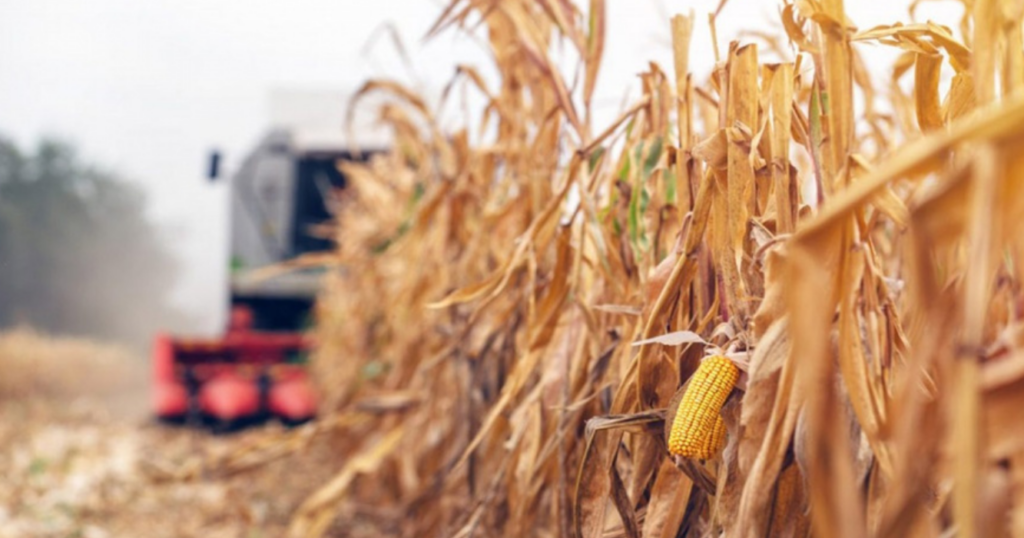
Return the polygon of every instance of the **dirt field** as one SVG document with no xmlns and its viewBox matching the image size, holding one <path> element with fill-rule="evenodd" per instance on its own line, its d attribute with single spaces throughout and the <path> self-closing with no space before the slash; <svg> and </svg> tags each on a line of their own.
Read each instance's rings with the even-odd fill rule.
<svg viewBox="0 0 1024 538">
<path fill-rule="evenodd" d="M 245 447 L 273 446 L 281 431 L 276 424 L 218 437 L 202 431 L 156 425 L 148 418 L 146 361 L 119 349 L 83 341 L 47 338 L 27 330 L 0 335 L 0 477 L 0 538 L 51 537 L 164 537 L 253 538 L 282 536 L 291 512 L 331 470 L 326 447 L 315 441 L 303 449 L 251 470 L 228 474 L 218 464 Z"/>
</svg>

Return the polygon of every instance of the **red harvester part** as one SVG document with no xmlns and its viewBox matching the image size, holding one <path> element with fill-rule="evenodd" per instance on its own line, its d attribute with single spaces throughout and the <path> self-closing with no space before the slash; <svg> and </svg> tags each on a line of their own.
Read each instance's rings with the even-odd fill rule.
<svg viewBox="0 0 1024 538">
<path fill-rule="evenodd" d="M 167 335 L 159 334 L 154 338 L 152 365 L 154 388 L 152 395 L 152 404 L 158 417 L 167 420 L 181 419 L 188 413 L 188 395 L 185 386 L 179 382 L 175 371 L 174 350 L 172 341 Z"/>
<path fill-rule="evenodd" d="M 176 379 L 174 359 L 174 350 L 171 338 L 165 334 L 159 334 L 154 338 L 153 351 L 152 349 L 153 357 L 152 361 L 154 381 L 172 381 Z"/>
<path fill-rule="evenodd" d="M 152 397 L 152 404 L 159 418 L 167 420 L 175 420 L 184 418 L 187 414 L 188 410 L 188 396 L 187 389 L 181 383 L 155 382 L 154 391 Z"/>
<path fill-rule="evenodd" d="M 249 315 L 237 308 L 232 314 L 228 333 L 221 339 L 172 339 L 162 334 L 155 338 L 153 350 L 153 405 L 158 418 L 176 420 L 185 418 L 192 408 L 221 423 L 230 423 L 271 413 L 288 422 L 299 422 L 314 418 L 316 411 L 316 398 L 304 367 L 287 363 L 293 354 L 308 351 L 310 347 L 308 340 L 300 334 L 261 332 L 248 330 Z"/>
<path fill-rule="evenodd" d="M 283 371 L 270 389 L 268 397 L 268 409 L 272 414 L 290 422 L 300 422 L 311 419 L 316 413 L 316 397 L 312 386 L 305 371 L 292 368 Z"/>
<path fill-rule="evenodd" d="M 211 379 L 202 384 L 199 393 L 199 406 L 204 414 L 224 422 L 230 422 L 256 415 L 260 409 L 260 403 L 259 390 L 255 382 L 242 376 L 231 370 L 224 370 Z"/>
</svg>

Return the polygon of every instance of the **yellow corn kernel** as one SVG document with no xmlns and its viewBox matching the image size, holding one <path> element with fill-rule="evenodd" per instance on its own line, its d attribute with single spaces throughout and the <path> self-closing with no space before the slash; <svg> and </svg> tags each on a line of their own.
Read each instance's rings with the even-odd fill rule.
<svg viewBox="0 0 1024 538">
<path fill-rule="evenodd" d="M 690 458 L 707 459 L 713 458 L 725 443 L 725 426 L 720 413 L 722 407 L 740 375 L 738 369 L 732 361 L 722 356 L 714 356 L 704 360 L 690 379 L 689 383 L 679 403 L 669 436 L 669 449 L 672 454 Z"/>
<path fill-rule="evenodd" d="M 721 451 L 725 445 L 727 430 L 721 414 L 717 414 L 715 423 L 713 427 L 712 434 L 708 436 L 704 439 L 704 443 L 702 447 L 702 453 L 698 457 L 701 459 L 711 459 Z"/>
</svg>

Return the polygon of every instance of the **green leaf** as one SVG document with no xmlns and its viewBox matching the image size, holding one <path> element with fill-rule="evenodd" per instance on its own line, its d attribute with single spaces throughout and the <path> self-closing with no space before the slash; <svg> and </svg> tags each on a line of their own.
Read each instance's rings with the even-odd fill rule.
<svg viewBox="0 0 1024 538">
<path fill-rule="evenodd" d="M 675 205 L 677 201 L 677 182 L 675 174 L 672 170 L 665 170 L 663 175 L 666 186 L 666 196 L 668 204 Z"/>
<path fill-rule="evenodd" d="M 425 193 L 426 188 L 423 182 L 417 182 L 414 187 L 414 192 L 410 204 L 410 208 L 416 205 L 423 197 Z"/>
<path fill-rule="evenodd" d="M 630 203 L 628 218 L 628 223 L 630 240 L 634 245 L 634 247 L 638 245 L 640 232 L 640 223 L 639 196 L 632 196 Z"/>
<path fill-rule="evenodd" d="M 663 149 L 663 139 L 660 135 L 655 137 L 649 150 L 648 151 L 643 170 L 645 180 L 652 174 L 660 159 Z"/>
<path fill-rule="evenodd" d="M 598 146 L 591 154 L 588 162 L 590 170 L 594 170 L 597 166 L 604 155 L 606 150 L 603 146 Z"/>
<path fill-rule="evenodd" d="M 812 92 L 809 109 L 809 117 L 812 158 L 816 164 L 816 166 L 820 166 L 821 160 L 821 156 L 820 151 L 823 140 L 823 136 L 821 116 L 822 116 L 821 105 L 822 95 L 816 83 L 812 88 Z"/>
<path fill-rule="evenodd" d="M 361 379 L 365 381 L 371 381 L 386 373 L 390 368 L 389 364 L 383 362 L 378 360 L 372 360 L 365 364 L 361 370 L 360 375 Z"/>
<path fill-rule="evenodd" d="M 48 466 L 48 461 L 43 458 L 36 458 L 31 461 L 28 471 L 30 476 L 37 476 L 44 473 Z"/>
<path fill-rule="evenodd" d="M 629 177 L 631 170 L 631 159 L 627 158 L 620 169 L 617 174 L 618 179 L 625 181 Z"/>
</svg>

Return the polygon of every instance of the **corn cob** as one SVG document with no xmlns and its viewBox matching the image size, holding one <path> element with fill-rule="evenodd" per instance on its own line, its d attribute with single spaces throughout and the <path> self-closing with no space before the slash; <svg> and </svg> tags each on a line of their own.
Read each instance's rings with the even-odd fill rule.
<svg viewBox="0 0 1024 538">
<path fill-rule="evenodd" d="M 724 420 L 720 414 L 716 414 L 716 420 L 711 435 L 706 436 L 702 448 L 702 453 L 696 457 L 702 459 L 710 459 L 716 455 L 724 448 L 727 432 Z"/>
<path fill-rule="evenodd" d="M 722 356 L 713 356 L 703 361 L 691 378 L 676 411 L 669 435 L 669 449 L 671 453 L 685 457 L 700 459 L 711 459 L 725 445 L 725 426 L 720 411 L 738 378 L 738 369 L 732 361 Z"/>
</svg>

